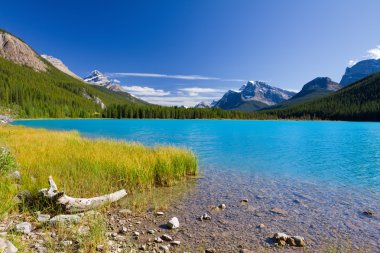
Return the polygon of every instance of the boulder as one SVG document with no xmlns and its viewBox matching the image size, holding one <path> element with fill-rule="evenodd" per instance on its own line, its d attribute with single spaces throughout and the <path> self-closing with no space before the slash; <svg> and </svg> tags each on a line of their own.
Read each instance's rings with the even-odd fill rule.
<svg viewBox="0 0 380 253">
<path fill-rule="evenodd" d="M 2 238 L 0 238 L 0 252 L 9 253 L 16 253 L 18 250 L 9 240 Z"/>
</svg>

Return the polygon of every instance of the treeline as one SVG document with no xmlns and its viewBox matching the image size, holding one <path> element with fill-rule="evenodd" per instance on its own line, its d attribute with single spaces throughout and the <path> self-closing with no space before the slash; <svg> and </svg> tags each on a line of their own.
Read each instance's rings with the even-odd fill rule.
<svg viewBox="0 0 380 253">
<path fill-rule="evenodd" d="M 223 110 L 218 108 L 206 109 L 194 108 L 172 107 L 167 107 L 150 105 L 127 104 L 123 105 L 113 105 L 104 110 L 102 117 L 107 118 L 123 118 L 146 119 L 150 118 L 167 119 L 255 119 L 255 113 L 249 113 L 238 111 L 231 111 Z"/>
<path fill-rule="evenodd" d="M 363 121 L 380 121 L 380 74 L 375 74 L 346 87 L 330 95 L 313 101 L 291 106 L 285 109 L 269 110 L 258 112 L 256 116 L 262 118 L 285 119 L 301 119 L 312 120 L 316 119 L 323 120 Z"/>
</svg>

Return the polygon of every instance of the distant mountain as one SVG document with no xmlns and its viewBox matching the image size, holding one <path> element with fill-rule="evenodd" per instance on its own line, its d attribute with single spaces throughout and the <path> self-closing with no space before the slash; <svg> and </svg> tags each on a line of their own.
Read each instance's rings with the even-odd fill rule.
<svg viewBox="0 0 380 253">
<path fill-rule="evenodd" d="M 194 106 L 194 108 L 210 108 L 210 104 L 203 101 Z"/>
<path fill-rule="evenodd" d="M 333 81 L 328 77 L 318 77 L 304 85 L 301 91 L 288 100 L 268 108 L 264 108 L 264 110 L 271 109 L 280 108 L 284 108 L 293 105 L 309 101 L 323 97 L 336 91 L 342 88 L 340 84 Z"/>
<path fill-rule="evenodd" d="M 52 56 L 45 55 L 41 55 L 41 57 L 48 61 L 55 67 L 65 73 L 77 79 L 81 80 L 82 79 L 70 70 L 69 69 L 61 60 L 56 58 Z"/>
<path fill-rule="evenodd" d="M 216 103 L 214 107 L 229 110 L 254 111 L 268 106 L 277 104 L 282 102 L 291 98 L 295 93 L 271 86 L 264 82 L 258 81 L 250 81 L 246 83 L 248 84 L 242 86 L 238 91 L 234 91 L 230 90 Z"/>
<path fill-rule="evenodd" d="M 282 109 L 269 110 L 260 112 L 257 115 L 263 118 L 290 118 L 313 119 L 336 120 L 361 121 L 380 121 L 380 72 L 360 80 L 333 93 L 324 97 L 308 102 L 298 104 Z"/>
<path fill-rule="evenodd" d="M 105 108 L 111 105 L 123 105 L 135 103 L 143 103 L 143 101 L 137 99 L 125 92 L 120 93 L 109 90 L 102 87 L 96 87 L 75 78 L 62 71 L 47 60 L 42 57 L 27 44 L 15 36 L 1 29 L 0 31 L 0 109 L 12 112 L 23 118 L 44 117 L 97 117 L 101 116 Z M 64 64 L 58 66 L 62 68 Z M 59 62 L 55 61 L 55 65 Z"/>
<path fill-rule="evenodd" d="M 99 71 L 97 70 L 93 70 L 90 75 L 82 79 L 86 82 L 90 84 L 95 85 L 102 86 L 110 90 L 115 91 L 121 91 L 125 92 L 125 91 L 119 84 L 114 81 L 111 81 L 104 75 Z"/>
<path fill-rule="evenodd" d="M 351 67 L 347 67 L 345 73 L 342 78 L 340 82 L 341 86 L 346 86 L 355 82 L 370 75 L 375 73 L 380 72 L 380 59 L 376 60 L 377 59 L 368 59 L 370 60 L 366 60 L 360 61 Z"/>
</svg>

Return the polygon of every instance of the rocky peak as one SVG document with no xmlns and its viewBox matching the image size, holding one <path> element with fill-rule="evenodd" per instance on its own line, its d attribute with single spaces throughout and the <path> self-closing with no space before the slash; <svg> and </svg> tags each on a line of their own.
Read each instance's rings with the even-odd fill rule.
<svg viewBox="0 0 380 253">
<path fill-rule="evenodd" d="M 106 76 L 99 71 L 97 70 L 95 70 L 91 72 L 91 74 L 83 79 L 86 82 L 90 84 L 102 86 L 113 91 L 124 91 L 124 89 L 117 83 L 113 80 L 109 80 Z"/>
<path fill-rule="evenodd" d="M 317 77 L 303 86 L 302 90 L 304 91 L 308 91 L 312 90 L 321 89 L 331 91 L 335 91 L 339 90 L 342 86 L 340 84 L 333 81 L 328 77 Z"/>
<path fill-rule="evenodd" d="M 0 56 L 16 64 L 23 65 L 30 67 L 37 71 L 47 71 L 47 66 L 35 51 L 34 51 L 25 43 L 16 37 L 10 34 L 0 30 Z"/>
<path fill-rule="evenodd" d="M 49 62 L 55 67 L 61 71 L 73 77 L 81 80 L 81 78 L 71 71 L 68 68 L 61 60 L 56 58 L 52 56 L 46 55 L 41 55 L 41 57 L 45 59 Z"/>
<path fill-rule="evenodd" d="M 345 73 L 342 78 L 340 82 L 341 85 L 344 86 L 351 84 L 359 80 L 375 73 L 380 72 L 380 59 L 370 59 L 366 60 L 360 61 L 351 67 L 347 67 Z"/>
</svg>

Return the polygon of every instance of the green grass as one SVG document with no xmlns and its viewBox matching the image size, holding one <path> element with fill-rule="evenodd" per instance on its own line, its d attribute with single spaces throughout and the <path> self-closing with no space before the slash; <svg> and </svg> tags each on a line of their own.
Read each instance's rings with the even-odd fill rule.
<svg viewBox="0 0 380 253">
<path fill-rule="evenodd" d="M 40 189 L 48 186 L 47 180 L 49 175 L 52 175 L 59 189 L 65 191 L 68 195 L 78 197 L 90 197 L 108 193 L 124 188 L 130 193 L 139 192 L 162 186 L 171 186 L 197 174 L 197 158 L 191 151 L 174 147 L 158 147 L 150 148 L 137 143 L 129 143 L 120 141 L 101 139 L 89 139 L 81 137 L 78 132 L 61 132 L 7 125 L 0 127 L 0 145 L 7 147 L 15 158 L 22 176 L 20 190 L 27 190 L 34 194 Z M 15 196 L 14 187 L 10 180 L 6 176 L 1 177 L 0 195 L 7 203 Z M 5 208 L 1 206 L 0 215 L 10 208 Z"/>
</svg>

